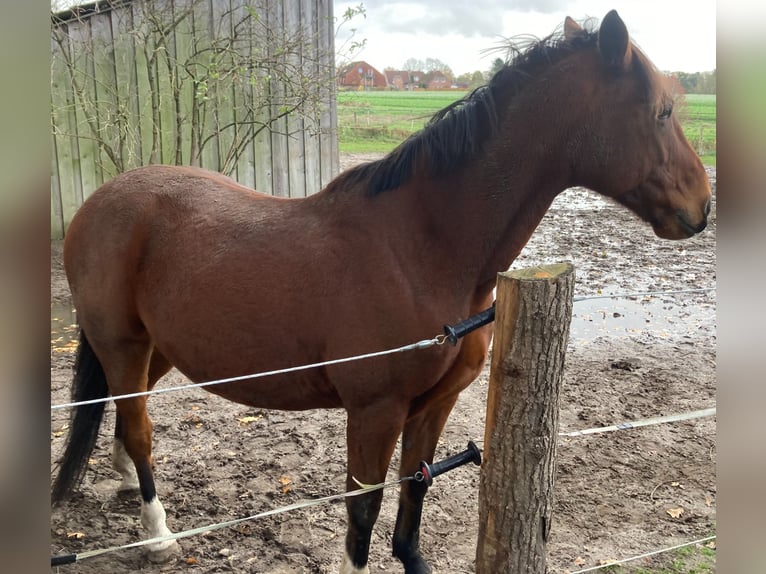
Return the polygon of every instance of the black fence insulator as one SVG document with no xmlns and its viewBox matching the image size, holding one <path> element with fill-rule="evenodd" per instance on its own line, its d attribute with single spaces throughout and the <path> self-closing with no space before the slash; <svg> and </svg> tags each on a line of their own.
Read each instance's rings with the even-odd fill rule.
<svg viewBox="0 0 766 574">
<path fill-rule="evenodd" d="M 481 465 L 481 452 L 473 441 L 469 441 L 466 450 L 451 456 L 441 461 L 430 464 L 424 461 L 420 462 L 421 469 L 414 474 L 415 481 L 424 482 L 430 487 L 435 477 L 472 461 L 477 466 Z"/>
<path fill-rule="evenodd" d="M 452 326 L 448 325 L 444 325 L 444 333 L 451 344 L 455 346 L 460 338 L 481 327 L 494 321 L 495 315 L 495 302 L 491 307 L 456 324 Z"/>
</svg>

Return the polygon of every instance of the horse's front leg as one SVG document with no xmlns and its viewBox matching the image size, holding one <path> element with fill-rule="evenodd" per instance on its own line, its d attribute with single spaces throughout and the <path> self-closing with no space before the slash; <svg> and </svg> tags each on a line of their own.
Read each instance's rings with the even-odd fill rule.
<svg viewBox="0 0 766 574">
<path fill-rule="evenodd" d="M 385 481 L 388 466 L 399 435 L 400 435 L 406 418 L 407 406 L 399 404 L 377 404 L 361 409 L 348 409 L 347 435 L 348 455 L 347 490 L 357 490 L 359 486 L 356 481 L 368 484 L 375 484 Z M 346 552 L 340 570 L 340 574 L 369 574 L 369 569 L 367 565 L 372 530 L 378 516 L 383 495 L 382 489 L 369 493 L 347 498 L 348 528 L 345 543 Z"/>
<path fill-rule="evenodd" d="M 411 476 L 419 469 L 420 461 L 433 462 L 434 453 L 439 437 L 457 398 L 456 394 L 430 404 L 416 416 L 408 421 L 403 432 L 400 471 L 400 477 Z M 406 481 L 401 486 L 399 506 L 393 540 L 393 555 L 403 563 L 406 574 L 428 574 L 432 570 L 419 552 L 419 534 L 424 498 L 428 487 L 424 482 Z"/>
</svg>

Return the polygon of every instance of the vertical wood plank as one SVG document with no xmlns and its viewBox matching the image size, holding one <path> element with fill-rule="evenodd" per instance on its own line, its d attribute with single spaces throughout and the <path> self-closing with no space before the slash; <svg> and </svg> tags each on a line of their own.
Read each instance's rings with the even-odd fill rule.
<svg viewBox="0 0 766 574">
<path fill-rule="evenodd" d="M 271 121 L 270 125 L 271 137 L 272 195 L 280 197 L 289 197 L 289 159 L 287 137 L 287 119 L 280 116 L 281 106 L 285 96 L 285 87 L 283 82 L 278 79 L 274 79 L 271 84 L 271 92 L 273 100 L 271 107 Z M 284 3 L 276 3 L 269 11 L 269 26 L 278 37 L 284 33 L 285 27 L 285 18 Z M 283 54 L 276 57 L 281 66 L 286 61 Z"/>
<path fill-rule="evenodd" d="M 155 36 L 156 50 L 156 62 L 155 67 L 157 94 L 159 101 L 159 128 L 160 142 L 158 162 L 171 165 L 176 163 L 176 112 L 172 86 L 174 79 L 169 72 L 168 64 L 173 64 L 175 57 L 174 35 L 172 28 L 175 16 L 173 2 L 172 0 L 153 0 L 146 5 L 152 12 L 155 19 L 161 23 L 162 30 L 158 30 Z"/>
<path fill-rule="evenodd" d="M 320 27 L 320 64 L 323 68 L 322 73 L 324 77 L 323 88 L 320 88 L 325 105 L 320 116 L 320 155 L 321 187 L 325 186 L 339 173 L 339 162 L 337 132 L 337 116 L 334 59 L 335 48 L 334 43 L 334 25 L 333 4 L 332 0 L 318 0 L 318 19 Z"/>
<path fill-rule="evenodd" d="M 115 112 L 117 121 L 117 152 L 121 158 L 123 171 L 139 165 L 132 160 L 136 155 L 136 130 L 132 128 L 133 118 L 137 117 L 137 101 L 134 93 L 135 87 L 135 56 L 133 52 L 133 43 L 131 33 L 130 11 L 122 10 L 112 10 L 108 13 L 112 34 L 112 53 L 114 68 L 114 83 L 112 87 L 114 91 L 116 104 Z"/>
<path fill-rule="evenodd" d="M 235 144 L 234 109 L 233 93 L 235 81 L 232 77 L 216 79 L 214 82 L 216 86 L 213 110 L 213 123 L 217 138 L 218 170 L 228 175 L 233 172 L 235 165 L 231 155 Z M 213 26 L 214 40 L 225 43 L 230 42 L 232 37 L 232 24 L 229 0 L 212 0 L 211 15 Z M 233 59 L 233 55 L 222 55 L 218 57 L 223 66 L 230 66 Z"/>
<path fill-rule="evenodd" d="M 52 129 L 51 138 L 50 158 L 51 162 L 51 208 L 50 212 L 51 218 L 51 239 L 62 239 L 65 231 L 63 217 L 60 183 L 58 168 L 58 158 L 55 133 Z"/>
<path fill-rule="evenodd" d="M 201 156 L 200 164 L 206 168 L 216 171 L 220 170 L 219 159 L 219 151 L 217 129 L 215 114 L 216 90 L 216 84 L 212 81 L 207 81 L 207 90 L 200 102 L 200 119 L 202 127 Z M 194 18 L 194 32 L 197 45 L 197 59 L 200 63 L 202 68 L 207 65 L 209 58 L 208 50 L 212 40 L 215 28 L 215 24 L 213 20 L 213 0 L 204 0 L 195 5 Z"/>
<path fill-rule="evenodd" d="M 114 46 L 113 52 L 115 69 L 116 93 L 119 109 L 122 133 L 122 141 L 120 145 L 120 152 L 123 164 L 123 169 L 127 170 L 141 165 L 141 144 L 139 118 L 139 99 L 136 60 L 136 51 L 134 33 L 133 12 L 129 9 L 120 8 L 110 11 L 111 23 Z"/>
<path fill-rule="evenodd" d="M 257 133 L 254 144 L 256 169 L 256 189 L 267 194 L 274 194 L 272 157 L 273 153 L 271 134 L 269 128 L 261 129 L 260 123 L 267 123 L 271 111 L 269 106 L 265 105 L 256 111 L 255 117 Z M 275 19 L 269 15 L 274 9 L 272 5 L 258 4 L 258 12 L 261 23 L 256 26 L 253 49 L 266 54 L 272 49 L 265 29 Z M 267 80 L 268 74 L 262 70 L 257 70 L 255 79 L 256 85 L 253 89 L 256 101 L 263 97 L 263 101 L 267 102 L 271 99 L 272 84 Z"/>
<path fill-rule="evenodd" d="M 95 102 L 93 54 L 89 21 L 72 21 L 69 25 L 70 47 L 70 58 L 76 71 L 76 79 L 79 90 L 75 93 L 74 106 L 76 122 L 75 126 L 76 130 L 77 146 L 73 150 L 73 155 L 78 166 L 81 180 L 80 189 L 82 196 L 80 202 L 88 197 L 99 185 L 97 158 L 99 152 L 93 138 L 92 125 L 88 123 L 89 115 L 96 115 Z"/>
<path fill-rule="evenodd" d="M 310 195 L 317 192 L 321 189 L 321 169 L 319 159 L 321 150 L 318 132 L 322 102 L 320 100 L 320 106 L 312 110 L 311 119 L 305 121 L 303 135 L 305 154 L 305 172 L 304 176 L 305 186 L 305 195 Z M 301 67 L 303 73 L 312 77 L 317 77 L 321 70 L 318 60 L 320 50 L 319 39 L 319 27 L 323 24 L 317 14 L 316 0 L 301 0 L 301 19 L 306 40 L 304 46 L 303 61 Z M 321 97 L 321 92 L 316 96 Z"/>
<path fill-rule="evenodd" d="M 237 123 L 235 134 L 239 142 L 243 139 L 247 141 L 237 161 L 234 177 L 245 186 L 252 188 L 256 187 L 255 144 L 250 139 L 250 135 L 255 128 L 253 124 L 253 117 L 247 113 L 247 109 L 253 100 L 253 87 L 250 81 L 255 72 L 252 68 L 248 68 L 233 89 L 233 99 L 234 119 Z M 255 24 L 248 11 L 238 0 L 231 0 L 232 10 L 232 22 L 234 26 L 234 32 L 239 38 L 236 48 L 248 57 L 252 57 L 254 48 L 253 41 L 253 35 Z"/>
<path fill-rule="evenodd" d="M 174 0 L 176 16 L 179 20 L 174 32 L 175 56 L 178 69 L 178 80 L 180 84 L 180 104 L 179 108 L 181 133 L 181 165 L 191 165 L 191 133 L 192 111 L 194 96 L 193 82 L 185 70 L 187 64 L 193 58 L 194 44 L 193 46 L 194 35 L 193 4 L 199 0 Z"/>
<path fill-rule="evenodd" d="M 137 114 L 134 119 L 138 132 L 137 136 L 140 143 L 140 158 L 139 165 L 148 165 L 151 159 L 153 122 L 152 115 L 151 89 L 149 83 L 149 74 L 148 69 L 149 63 L 146 58 L 145 47 L 153 41 L 147 30 L 147 26 L 143 22 L 143 11 L 140 2 L 132 2 L 126 8 L 132 11 L 132 18 L 135 43 L 135 52 L 136 86 L 135 90 Z"/>
<path fill-rule="evenodd" d="M 114 39 L 112 35 L 111 16 L 109 12 L 94 14 L 90 19 L 91 25 L 91 37 L 93 50 L 94 82 L 94 99 L 99 138 L 105 146 L 109 146 L 114 154 L 120 154 L 120 102 L 117 96 L 117 89 L 116 68 L 114 56 Z M 118 174 L 118 167 L 105 150 L 103 146 L 99 146 L 97 160 L 98 167 L 97 176 L 99 185 Z"/>
<path fill-rule="evenodd" d="M 292 197 L 306 197 L 304 122 L 300 113 L 296 111 L 288 115 L 285 119 L 285 133 L 284 138 L 287 148 L 287 196 Z M 305 41 L 307 33 L 303 31 L 301 10 L 303 2 L 299 0 L 285 3 L 284 12 L 284 33 L 289 43 L 295 46 L 292 52 L 286 55 L 285 60 L 288 65 L 288 70 L 294 70 L 298 73 L 303 73 L 302 62 L 303 53 L 302 45 Z M 284 104 L 291 106 L 290 88 L 285 85 L 284 96 L 288 101 Z M 285 78 L 285 82 L 300 82 L 299 78 Z"/>
<path fill-rule="evenodd" d="M 81 181 L 72 152 L 73 146 L 77 146 L 76 131 L 76 120 L 74 116 L 74 102 L 67 69 L 66 58 L 69 52 L 69 43 L 67 28 L 64 24 L 54 32 L 61 40 L 61 46 L 55 37 L 51 37 L 51 125 L 54 144 L 51 151 L 53 160 L 56 164 L 56 169 L 52 169 L 52 186 L 55 185 L 57 198 L 52 203 L 52 213 L 60 213 L 60 227 L 62 234 L 82 200 Z"/>
</svg>

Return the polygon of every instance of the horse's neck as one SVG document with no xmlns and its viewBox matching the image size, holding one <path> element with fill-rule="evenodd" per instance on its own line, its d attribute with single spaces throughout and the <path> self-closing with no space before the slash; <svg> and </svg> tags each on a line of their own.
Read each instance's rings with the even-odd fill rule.
<svg viewBox="0 0 766 574">
<path fill-rule="evenodd" d="M 562 160 L 552 147 L 530 145 L 530 142 L 540 142 L 534 136 L 521 133 L 511 139 L 499 138 L 489 145 L 485 156 L 472 161 L 454 174 L 446 184 L 449 189 L 440 190 L 445 201 L 450 201 L 450 209 L 442 212 L 447 214 L 442 225 L 443 245 L 450 250 L 450 257 L 454 264 L 471 271 L 462 274 L 466 281 L 474 281 L 476 286 L 493 286 L 498 272 L 508 269 L 535 230 L 558 193 L 567 186 L 566 175 L 560 168 Z"/>
</svg>

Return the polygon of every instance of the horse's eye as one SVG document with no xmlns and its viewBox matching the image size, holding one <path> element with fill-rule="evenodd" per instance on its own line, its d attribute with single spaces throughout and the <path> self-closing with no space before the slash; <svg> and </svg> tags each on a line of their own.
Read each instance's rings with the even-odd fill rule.
<svg viewBox="0 0 766 574">
<path fill-rule="evenodd" d="M 667 119 L 671 116 L 673 108 L 673 107 L 672 103 L 666 103 L 668 104 L 664 104 L 663 108 L 659 115 L 658 114 L 658 119 L 663 120 Z"/>
</svg>

